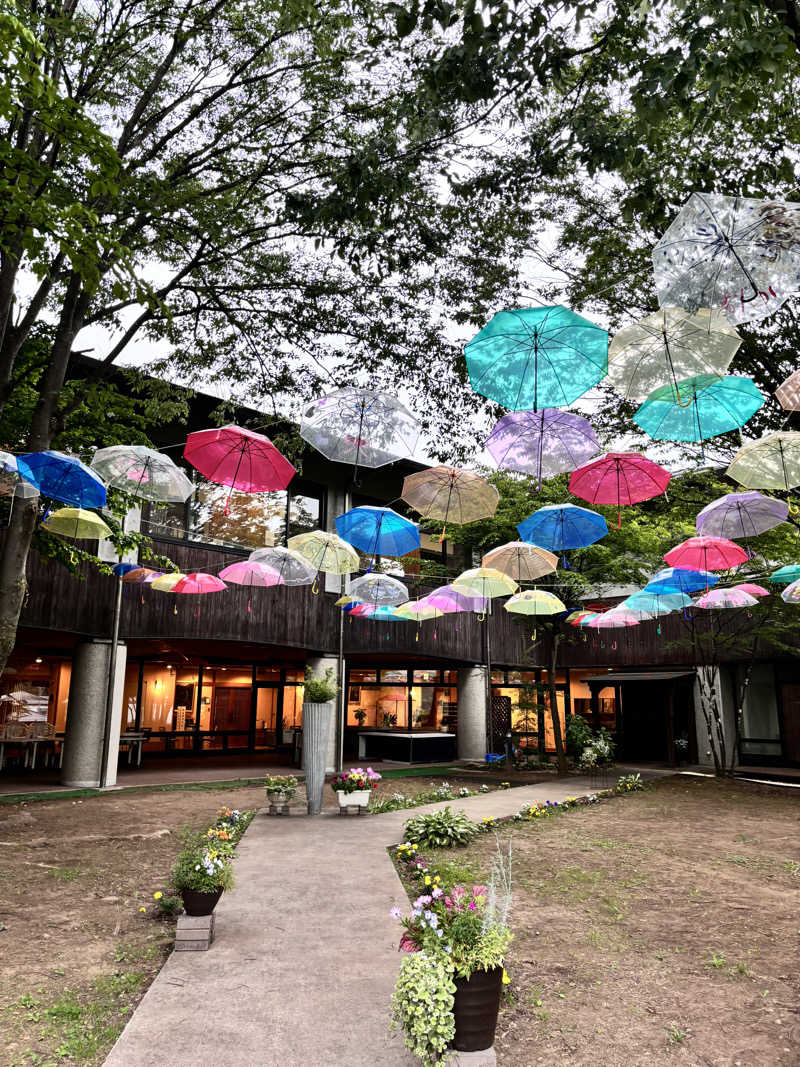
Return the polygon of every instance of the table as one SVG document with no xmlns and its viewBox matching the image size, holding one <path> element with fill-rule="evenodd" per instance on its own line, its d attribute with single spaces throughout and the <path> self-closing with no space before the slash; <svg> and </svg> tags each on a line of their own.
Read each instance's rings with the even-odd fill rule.
<svg viewBox="0 0 800 1067">
<path fill-rule="evenodd" d="M 140 767 L 142 756 L 142 745 L 147 735 L 142 733 L 127 731 L 120 734 L 119 746 L 121 751 L 126 748 L 128 755 L 128 763 L 132 765 L 134 750 L 136 751 L 136 765 Z"/>
<path fill-rule="evenodd" d="M 359 761 L 368 758 L 380 759 L 388 762 L 409 763 L 433 763 L 443 760 L 450 760 L 456 758 L 456 734 L 442 731 L 417 731 L 374 730 L 358 732 L 358 749 Z"/>
</svg>

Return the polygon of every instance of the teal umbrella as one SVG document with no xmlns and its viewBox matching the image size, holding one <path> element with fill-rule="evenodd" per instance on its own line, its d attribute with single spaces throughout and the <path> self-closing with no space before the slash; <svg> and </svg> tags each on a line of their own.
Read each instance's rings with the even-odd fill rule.
<svg viewBox="0 0 800 1067">
<path fill-rule="evenodd" d="M 701 441 L 738 428 L 744 425 L 764 403 L 765 398 L 750 378 L 731 376 L 720 377 L 710 374 L 703 374 L 661 387 L 652 392 L 633 416 L 635 422 L 653 439 L 692 442 Z"/>
<path fill-rule="evenodd" d="M 476 392 L 514 411 L 566 406 L 581 396 L 605 376 L 608 364 L 608 334 L 602 328 L 562 306 L 501 310 L 464 348 L 471 383 Z"/>
<path fill-rule="evenodd" d="M 622 602 L 622 606 L 633 611 L 646 612 L 652 615 L 661 615 L 670 613 L 691 605 L 691 597 L 679 591 L 665 591 L 661 592 L 644 589 L 631 595 Z"/>
<path fill-rule="evenodd" d="M 790 584 L 800 579 L 800 565 L 787 565 L 778 569 L 769 575 L 769 580 L 776 584 Z"/>
</svg>

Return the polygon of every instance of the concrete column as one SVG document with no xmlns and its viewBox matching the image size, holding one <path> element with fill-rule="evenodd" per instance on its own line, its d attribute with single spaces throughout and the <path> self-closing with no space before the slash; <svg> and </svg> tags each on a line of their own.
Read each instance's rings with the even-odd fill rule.
<svg viewBox="0 0 800 1067">
<path fill-rule="evenodd" d="M 486 666 L 477 666 L 458 669 L 458 713 L 457 750 L 458 758 L 483 761 L 487 752 L 486 723 Z"/>
<path fill-rule="evenodd" d="M 72 664 L 61 780 L 63 785 L 78 788 L 97 788 L 100 783 L 107 686 L 111 641 L 89 641 L 76 646 Z M 106 780 L 109 786 L 116 785 L 118 746 L 121 727 L 124 680 L 126 664 L 126 645 L 120 641 L 117 649 L 112 720 Z"/>
<path fill-rule="evenodd" d="M 325 774 L 335 774 L 337 760 L 336 743 L 336 720 L 338 703 L 335 702 L 329 735 L 327 739 L 325 763 Z M 328 669 L 332 669 L 335 684 L 338 661 L 336 657 L 330 656 L 308 659 L 307 666 L 316 677 L 323 677 Z M 306 735 L 304 730 L 303 749 L 303 769 L 306 767 L 305 757 L 306 751 Z"/>
<path fill-rule="evenodd" d="M 733 680 L 727 668 L 721 667 L 715 670 L 707 666 L 698 666 L 694 686 L 695 717 L 697 736 L 698 763 L 702 765 L 713 766 L 713 756 L 710 746 L 707 727 L 702 709 L 701 684 L 706 694 L 713 694 L 721 719 L 726 748 L 726 763 L 730 765 L 731 749 L 735 740 L 735 696 Z"/>
</svg>

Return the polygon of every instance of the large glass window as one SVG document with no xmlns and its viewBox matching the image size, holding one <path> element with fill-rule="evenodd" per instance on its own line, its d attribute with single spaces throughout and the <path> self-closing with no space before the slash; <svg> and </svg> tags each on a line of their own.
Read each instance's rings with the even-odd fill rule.
<svg viewBox="0 0 800 1067">
<path fill-rule="evenodd" d="M 289 501 L 287 538 L 303 532 L 319 528 L 321 520 L 321 498 L 315 495 L 297 494 L 291 493 Z"/>
<path fill-rule="evenodd" d="M 63 733 L 66 722 L 70 675 L 70 664 L 61 660 L 47 659 L 43 656 L 16 653 L 10 659 L 0 682 L 0 725 L 11 722 L 52 724 L 56 733 Z"/>
<path fill-rule="evenodd" d="M 286 491 L 254 494 L 231 491 L 229 487 L 206 483 L 197 486 L 190 511 L 190 537 L 199 540 L 234 544 L 252 548 L 285 543 L 287 496 Z"/>
<path fill-rule="evenodd" d="M 749 683 L 744 697 L 741 748 L 742 753 L 753 756 L 758 755 L 780 756 L 782 751 L 778 714 L 776 688 L 773 668 L 771 664 L 753 664 Z M 739 667 L 737 671 L 737 688 L 743 685 L 745 668 Z"/>
</svg>

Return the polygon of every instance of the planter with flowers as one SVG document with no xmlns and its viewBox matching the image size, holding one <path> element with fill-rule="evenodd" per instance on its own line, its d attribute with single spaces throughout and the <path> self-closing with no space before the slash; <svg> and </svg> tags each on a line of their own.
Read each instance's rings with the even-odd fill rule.
<svg viewBox="0 0 800 1067">
<path fill-rule="evenodd" d="M 297 778 L 291 775 L 274 775 L 266 774 L 265 779 L 265 792 L 270 804 L 269 815 L 285 814 L 289 812 L 288 805 L 297 790 L 298 784 Z"/>
<path fill-rule="evenodd" d="M 372 791 L 377 787 L 377 783 L 382 776 L 369 767 L 365 769 L 359 768 L 352 769 L 334 777 L 331 782 L 331 786 L 336 793 L 339 803 L 340 813 L 348 807 L 358 807 L 359 813 L 367 808 Z"/>
<path fill-rule="evenodd" d="M 233 864 L 234 854 L 230 833 L 223 827 L 213 827 L 204 832 L 192 832 L 187 828 L 183 838 L 183 847 L 172 870 L 171 881 L 177 892 L 181 894 L 185 911 L 189 915 L 208 915 L 212 913 L 224 890 L 233 888 L 234 880 Z"/>
</svg>

